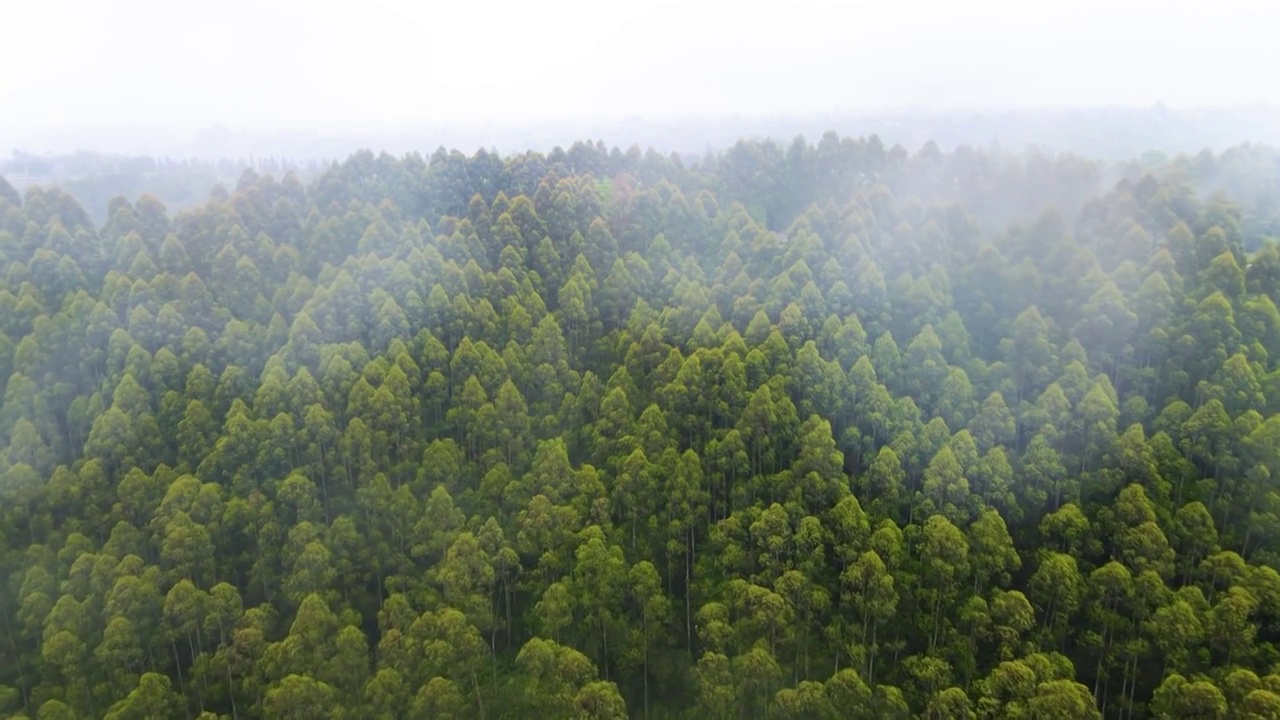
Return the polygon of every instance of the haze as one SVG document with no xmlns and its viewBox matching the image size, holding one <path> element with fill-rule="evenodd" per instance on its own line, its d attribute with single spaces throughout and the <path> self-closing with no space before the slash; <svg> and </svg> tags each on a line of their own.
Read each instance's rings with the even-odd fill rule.
<svg viewBox="0 0 1280 720">
<path fill-rule="evenodd" d="M 216 123 L 245 129 L 336 132 L 424 124 L 516 128 L 535 122 L 631 117 L 651 119 L 725 114 L 803 114 L 903 106 L 939 108 L 1010 106 L 1229 106 L 1269 99 L 1280 49 L 1271 36 L 1280 19 L 1274 3 L 1231 0 L 1212 4 L 1093 0 L 1068 4 L 979 2 L 719 2 L 602 3 L 591 1 L 422 3 L 409 0 L 342 2 L 230 0 L 216 4 L 173 3 L 168 0 L 51 0 L 9 6 L 0 59 L 7 71 L 0 80 L 0 148 L 50 143 L 48 138 L 73 138 L 80 147 L 107 144 L 114 133 L 188 134 Z"/>
</svg>

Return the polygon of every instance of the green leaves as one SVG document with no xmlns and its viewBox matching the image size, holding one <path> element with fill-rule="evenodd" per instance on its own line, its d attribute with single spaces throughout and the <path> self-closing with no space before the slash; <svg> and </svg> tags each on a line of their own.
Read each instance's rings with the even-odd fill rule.
<svg viewBox="0 0 1280 720">
<path fill-rule="evenodd" d="M 1079 158 L 925 148 L 917 153 L 829 133 L 818 143 L 745 142 L 697 160 L 583 142 L 545 154 L 356 155 L 307 179 L 257 170 L 171 218 L 156 200 L 112 201 L 100 232 L 64 192 L 38 189 L 0 199 L 0 571 L 0 612 L 13 619 L 0 676 L 0 711 L 50 717 L 425 717 L 1064 717 L 1271 717 L 1277 704 L 1270 634 L 1280 619 L 1280 578 L 1271 569 L 1280 532 L 1279 316 L 1276 312 L 1271 180 L 1228 181 L 1241 166 L 1272 167 L 1272 151 L 1256 147 L 1144 165 L 1151 172 L 1100 190 L 1097 165 Z M 1252 205 L 1197 196 L 1207 186 Z"/>
</svg>

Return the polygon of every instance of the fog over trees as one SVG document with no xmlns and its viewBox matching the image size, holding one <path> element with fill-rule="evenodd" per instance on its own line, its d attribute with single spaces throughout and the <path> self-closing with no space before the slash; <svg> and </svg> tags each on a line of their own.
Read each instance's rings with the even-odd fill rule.
<svg viewBox="0 0 1280 720">
<path fill-rule="evenodd" d="M 919 149 L 833 132 L 786 142 L 746 140 L 694 157 L 580 141 L 543 152 L 356 153 L 332 164 L 105 161 L 90 208 L 58 184 L 0 185 L 0 713 L 21 718 L 1280 718 L 1280 312 L 1280 158 L 1266 145 L 1114 161 L 1086 155 L 926 143 Z M 197 169 L 218 183 L 177 210 L 149 193 Z"/>
<path fill-rule="evenodd" d="M 160 0 L 43 0 L 3 5 L 0 86 L 0 719 L 68 720 L 1280 720 L 1280 95 L 1280 2 L 1077 0 L 1067 3 L 828 0 L 467 0 L 227 0 L 201 5 Z"/>
</svg>

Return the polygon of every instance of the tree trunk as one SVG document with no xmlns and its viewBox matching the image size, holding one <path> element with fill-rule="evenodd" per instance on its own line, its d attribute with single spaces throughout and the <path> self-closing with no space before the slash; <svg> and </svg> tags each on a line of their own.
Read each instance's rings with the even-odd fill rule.
<svg viewBox="0 0 1280 720">
<path fill-rule="evenodd" d="M 686 563 L 685 574 L 686 585 L 685 590 L 686 620 L 686 631 L 688 651 L 691 657 L 693 653 L 692 646 L 691 600 L 691 566 L 693 562 L 693 557 L 695 540 L 692 525 L 689 530 L 690 556 Z"/>
<path fill-rule="evenodd" d="M 648 667 L 648 615 L 644 612 L 642 629 L 643 637 L 642 655 L 643 673 L 644 711 L 646 719 L 649 717 L 649 690 Z"/>
<path fill-rule="evenodd" d="M 607 627 L 603 613 L 600 615 L 600 621 L 602 636 L 603 650 L 601 663 L 605 680 L 609 680 L 609 662 L 607 632 Z"/>
<path fill-rule="evenodd" d="M 477 702 L 479 715 L 480 719 L 483 720 L 484 716 L 484 709 L 480 687 L 478 683 L 478 679 L 473 669 L 471 674 Z"/>
<path fill-rule="evenodd" d="M 175 662 L 175 666 L 177 673 L 180 693 L 184 695 L 186 694 L 180 658 L 175 638 L 171 638 L 171 646 Z"/>
<path fill-rule="evenodd" d="M 229 662 L 225 667 L 228 690 L 228 694 L 231 704 L 232 714 L 233 720 L 238 719 L 238 714 L 234 694 L 235 696 L 233 681 Z"/>
</svg>

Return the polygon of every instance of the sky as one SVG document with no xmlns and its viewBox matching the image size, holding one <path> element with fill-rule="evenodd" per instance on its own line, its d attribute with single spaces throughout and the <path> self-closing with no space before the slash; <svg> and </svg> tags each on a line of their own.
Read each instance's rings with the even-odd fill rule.
<svg viewBox="0 0 1280 720">
<path fill-rule="evenodd" d="M 1280 22 L 1280 3 L 1264 0 L 1080 0 L 1072 2 L 971 0 L 852 0 L 838 1 L 666 0 L 627 2 L 604 0 L 220 0 L 216 3 L 163 0 L 5 2 L 5 35 L 0 51 L 0 149 L 41 131 L 86 134 L 137 131 L 187 133 L 219 123 L 235 128 L 334 131 L 415 124 L 512 126 L 565 119 L 818 113 L 909 106 L 947 109 L 1022 106 L 1218 106 L 1280 100 L 1280 45 L 1272 37 Z"/>
</svg>

